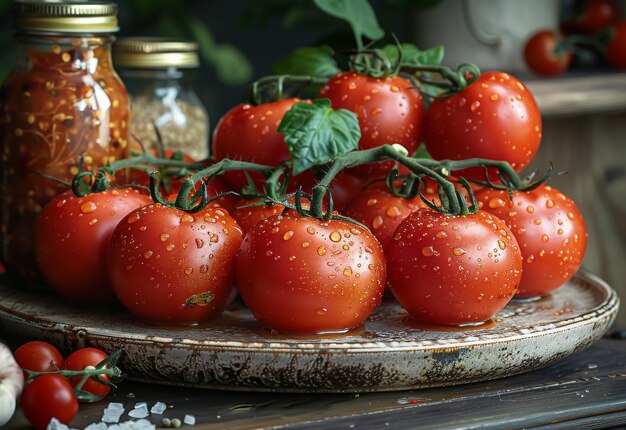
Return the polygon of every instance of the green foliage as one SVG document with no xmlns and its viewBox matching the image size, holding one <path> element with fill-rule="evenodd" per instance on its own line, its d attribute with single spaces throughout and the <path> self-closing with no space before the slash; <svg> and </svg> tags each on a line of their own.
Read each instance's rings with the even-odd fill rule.
<svg viewBox="0 0 626 430">
<path fill-rule="evenodd" d="M 353 31 L 358 48 L 363 48 L 363 36 L 373 41 L 381 40 L 384 35 L 383 29 L 379 26 L 378 21 L 373 9 L 367 0 L 314 0 L 315 5 L 331 16 L 347 21 L 350 25 Z"/>
<path fill-rule="evenodd" d="M 329 99 L 318 99 L 310 103 L 303 102 L 295 104 L 285 115 L 277 131 L 284 135 L 293 161 L 293 172 L 295 176 L 312 167 L 325 164 L 337 157 L 357 149 L 361 134 L 356 114 L 345 109 L 333 110 Z"/>
<path fill-rule="evenodd" d="M 276 74 L 300 75 L 308 75 L 316 77 L 327 78 L 331 77 L 340 71 L 336 61 L 333 57 L 334 52 L 329 46 L 321 46 L 319 47 L 310 47 L 298 48 L 279 60 L 274 65 L 274 70 Z"/>
<path fill-rule="evenodd" d="M 444 56 L 444 47 L 440 45 L 426 50 L 421 50 L 414 45 L 409 43 L 403 43 L 398 45 L 402 52 L 402 66 L 415 66 L 440 65 Z M 399 55 L 398 46 L 394 45 L 387 45 L 382 49 L 389 59 L 394 64 L 398 61 Z"/>
</svg>

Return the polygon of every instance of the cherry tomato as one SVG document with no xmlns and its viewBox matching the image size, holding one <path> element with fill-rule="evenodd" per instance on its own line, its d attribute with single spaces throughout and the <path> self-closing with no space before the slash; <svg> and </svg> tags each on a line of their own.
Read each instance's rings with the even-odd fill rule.
<svg viewBox="0 0 626 430">
<path fill-rule="evenodd" d="M 581 31 L 586 34 L 591 35 L 615 23 L 619 20 L 620 14 L 619 10 L 615 1 L 611 0 L 587 0 L 585 3 L 584 11 L 578 23 Z"/>
<path fill-rule="evenodd" d="M 48 343 L 40 341 L 31 341 L 20 346 L 14 353 L 15 360 L 22 369 L 38 372 L 46 372 L 55 371 L 63 368 L 64 364 L 63 357 L 56 347 Z"/>
<path fill-rule="evenodd" d="M 114 295 L 108 284 L 104 262 L 109 239 L 118 222 L 131 211 L 141 206 L 152 202 L 149 196 L 135 189 L 126 188 L 105 191 L 78 198 L 70 190 L 59 195 L 50 201 L 44 208 L 38 221 L 35 247 L 38 263 L 44 278 L 56 292 L 73 301 L 94 303 L 113 299 Z"/>
<path fill-rule="evenodd" d="M 411 154 L 417 151 L 421 140 L 422 124 L 424 112 L 422 96 L 412 84 L 407 79 L 400 77 L 374 78 L 352 72 L 340 72 L 329 80 L 328 84 L 321 89 L 320 96 L 331 100 L 333 109 L 345 108 L 357 114 L 361 131 L 361 138 L 359 142 L 359 149 L 368 149 L 388 144 L 398 143 L 404 146 Z M 364 178 L 368 178 L 384 176 L 395 163 L 385 162 L 360 166 L 350 171 Z"/>
<path fill-rule="evenodd" d="M 255 106 L 248 104 L 238 105 L 225 114 L 218 123 L 213 133 L 212 152 L 217 161 L 226 158 L 276 166 L 290 159 L 287 145 L 282 134 L 278 133 L 277 129 L 284 115 L 294 104 L 303 101 L 295 98 L 290 98 Z M 229 184 L 237 190 L 248 184 L 245 175 L 239 171 L 232 171 L 224 175 Z M 262 175 L 254 172 L 249 172 L 250 176 L 255 180 L 255 184 L 262 189 Z"/>
<path fill-rule="evenodd" d="M 513 235 L 503 221 L 484 211 L 460 217 L 450 217 L 429 209 L 420 209 L 410 215 L 401 223 L 387 249 L 389 286 L 398 301 L 414 319 L 436 324 L 454 325 L 483 322 L 491 318 L 509 302 L 517 289 L 521 277 L 522 261 L 518 245 Z"/>
<path fill-rule="evenodd" d="M 516 171 L 520 171 L 529 164 L 538 149 L 542 133 L 541 118 L 539 110 L 531 93 L 517 78 L 501 72 L 488 72 L 482 74 L 479 79 L 455 95 L 442 99 L 436 99 L 431 103 L 427 112 L 424 139 L 429 153 L 437 160 L 448 159 L 457 160 L 477 157 L 487 159 L 508 161 Z M 484 180 L 485 174 L 482 168 L 462 170 L 458 175 Z"/>
<path fill-rule="evenodd" d="M 106 353 L 96 348 L 82 348 L 75 351 L 67 357 L 64 368 L 67 370 L 83 370 L 88 366 L 95 367 L 109 356 Z M 89 378 L 82 387 L 82 390 L 86 391 L 98 396 L 106 396 L 111 388 L 103 384 L 92 378 Z M 70 379 L 71 386 L 74 387 L 78 385 L 83 378 L 78 376 Z M 102 379 L 109 381 L 110 379 L 108 375 L 101 375 Z"/>
<path fill-rule="evenodd" d="M 562 40 L 562 36 L 551 30 L 546 30 L 535 33 L 527 42 L 524 49 L 524 57 L 527 64 L 532 71 L 540 75 L 545 75 L 549 76 L 562 74 L 568 69 L 572 59 L 572 54 L 563 47 L 558 47 Z"/>
<path fill-rule="evenodd" d="M 48 374 L 37 377 L 25 387 L 21 397 L 21 407 L 25 417 L 35 427 L 41 430 L 45 429 L 52 418 L 56 418 L 61 422 L 65 424 L 69 424 L 77 414 L 78 410 L 78 402 L 71 386 L 67 380 L 61 376 L 56 374 Z"/>
<path fill-rule="evenodd" d="M 210 207 L 193 215 L 177 209 L 156 204 L 152 204 L 133 211 L 123 219 L 113 233 L 107 255 L 107 270 L 113 290 L 122 304 L 131 312 L 143 320 L 158 323 L 187 324 L 195 323 L 221 313 L 230 301 L 234 277 L 235 257 L 242 240 L 242 231 L 225 209 Z"/>
<path fill-rule="evenodd" d="M 614 67 L 619 69 L 626 70 L 626 21 L 622 21 L 612 27 L 613 34 L 606 47 L 606 53 L 608 62 Z"/>
<path fill-rule="evenodd" d="M 586 248 L 587 234 L 583 218 L 573 201 L 553 187 L 544 185 L 530 192 L 514 192 L 512 201 L 506 191 L 487 189 L 477 194 L 483 210 L 493 214 L 503 220 L 511 230 L 518 241 L 523 259 L 523 273 L 516 297 L 527 298 L 546 295 L 569 280 L 580 267 Z"/>
<path fill-rule="evenodd" d="M 373 312 L 380 302 L 385 285 L 386 271 L 382 249 L 379 242 L 366 230 L 346 221 L 322 221 L 303 217 L 291 210 L 282 215 L 275 215 L 262 221 L 249 231 L 241 247 L 237 260 L 237 281 L 241 296 L 256 318 L 270 328 L 285 332 L 318 332 L 341 331 L 358 326 Z"/>
</svg>

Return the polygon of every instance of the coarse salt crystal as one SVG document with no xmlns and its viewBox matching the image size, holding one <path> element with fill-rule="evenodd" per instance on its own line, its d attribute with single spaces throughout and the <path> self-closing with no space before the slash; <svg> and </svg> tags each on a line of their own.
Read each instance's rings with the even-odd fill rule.
<svg viewBox="0 0 626 430">
<path fill-rule="evenodd" d="M 196 419 L 194 415 L 192 415 L 186 414 L 184 417 L 183 422 L 187 425 L 193 426 L 196 422 Z"/>
<path fill-rule="evenodd" d="M 154 404 L 150 410 L 151 413 L 154 414 L 161 414 L 167 409 L 167 405 L 166 404 L 161 402 L 158 402 Z"/>
<path fill-rule="evenodd" d="M 136 408 L 132 410 L 128 413 L 129 416 L 133 418 L 146 418 L 149 414 L 146 404 Z"/>
<path fill-rule="evenodd" d="M 53 417 L 48 424 L 46 428 L 46 430 L 69 430 L 68 426 L 62 423 L 57 419 Z"/>
<path fill-rule="evenodd" d="M 98 422 L 100 423 L 93 423 L 89 425 L 84 429 L 86 430 L 107 430 L 107 424 L 103 422 Z"/>
</svg>

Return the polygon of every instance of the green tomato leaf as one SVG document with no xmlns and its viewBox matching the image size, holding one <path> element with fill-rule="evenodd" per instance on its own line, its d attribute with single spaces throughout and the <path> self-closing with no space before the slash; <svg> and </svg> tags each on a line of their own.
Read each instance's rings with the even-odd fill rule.
<svg viewBox="0 0 626 430">
<path fill-rule="evenodd" d="M 329 46 L 321 46 L 319 47 L 310 47 L 298 48 L 279 60 L 274 65 L 274 73 L 282 75 L 306 75 L 324 78 L 330 78 L 340 71 L 340 70 L 333 56 L 334 52 Z"/>
<path fill-rule="evenodd" d="M 293 173 L 296 175 L 314 166 L 324 164 L 341 155 L 357 149 L 361 134 L 356 114 L 345 109 L 333 110 L 329 99 L 318 99 L 310 103 L 304 102 L 296 103 L 284 116 L 277 131 L 283 134 L 293 161 Z"/>
<path fill-rule="evenodd" d="M 384 35 L 384 30 L 380 27 L 373 9 L 367 0 L 314 0 L 316 6 L 329 15 L 347 21 L 351 26 L 359 48 L 362 44 L 362 37 L 364 36 L 373 41 L 380 40 Z"/>
<path fill-rule="evenodd" d="M 399 46 L 402 51 L 402 65 L 409 66 L 417 66 L 440 65 L 444 56 L 444 47 L 440 45 L 426 50 L 421 50 L 414 45 L 409 43 L 404 43 Z M 399 53 L 398 50 L 398 46 L 392 44 L 384 46 L 383 50 L 388 57 L 389 59 L 394 65 L 398 60 Z"/>
</svg>

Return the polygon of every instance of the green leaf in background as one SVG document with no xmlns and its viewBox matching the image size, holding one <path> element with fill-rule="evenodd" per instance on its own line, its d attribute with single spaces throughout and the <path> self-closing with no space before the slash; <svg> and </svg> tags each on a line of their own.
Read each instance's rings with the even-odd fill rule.
<svg viewBox="0 0 626 430">
<path fill-rule="evenodd" d="M 414 45 L 409 43 L 403 43 L 399 46 L 402 51 L 402 65 L 411 66 L 441 65 L 444 55 L 444 47 L 441 45 L 425 50 L 421 50 Z M 382 49 L 388 57 L 391 62 L 395 64 L 398 60 L 398 46 L 391 44 L 386 46 Z"/>
<path fill-rule="evenodd" d="M 315 5 L 326 13 L 334 17 L 347 21 L 351 26 L 359 49 L 363 49 L 363 44 L 362 37 L 364 36 L 373 41 L 380 40 L 384 35 L 384 31 L 379 25 L 377 18 L 373 9 L 367 0 L 314 0 Z"/>
<path fill-rule="evenodd" d="M 356 114 L 345 109 L 333 110 L 329 99 L 318 99 L 310 103 L 304 102 L 296 103 L 284 116 L 277 131 L 283 134 L 293 161 L 293 173 L 296 175 L 316 165 L 322 165 L 341 155 L 357 149 L 361 134 Z"/>
<path fill-rule="evenodd" d="M 340 71 L 340 70 L 333 56 L 333 50 L 327 46 L 322 46 L 318 47 L 310 47 L 298 48 L 279 60 L 274 65 L 274 70 L 276 74 L 301 75 L 306 75 L 324 78 L 330 78 Z"/>
<path fill-rule="evenodd" d="M 250 63 L 237 48 L 229 44 L 217 44 L 206 25 L 201 21 L 197 19 L 189 19 L 189 29 L 197 41 L 203 59 L 214 67 L 219 78 L 226 84 L 235 86 L 243 84 L 249 81 L 252 77 L 253 71 Z"/>
</svg>

